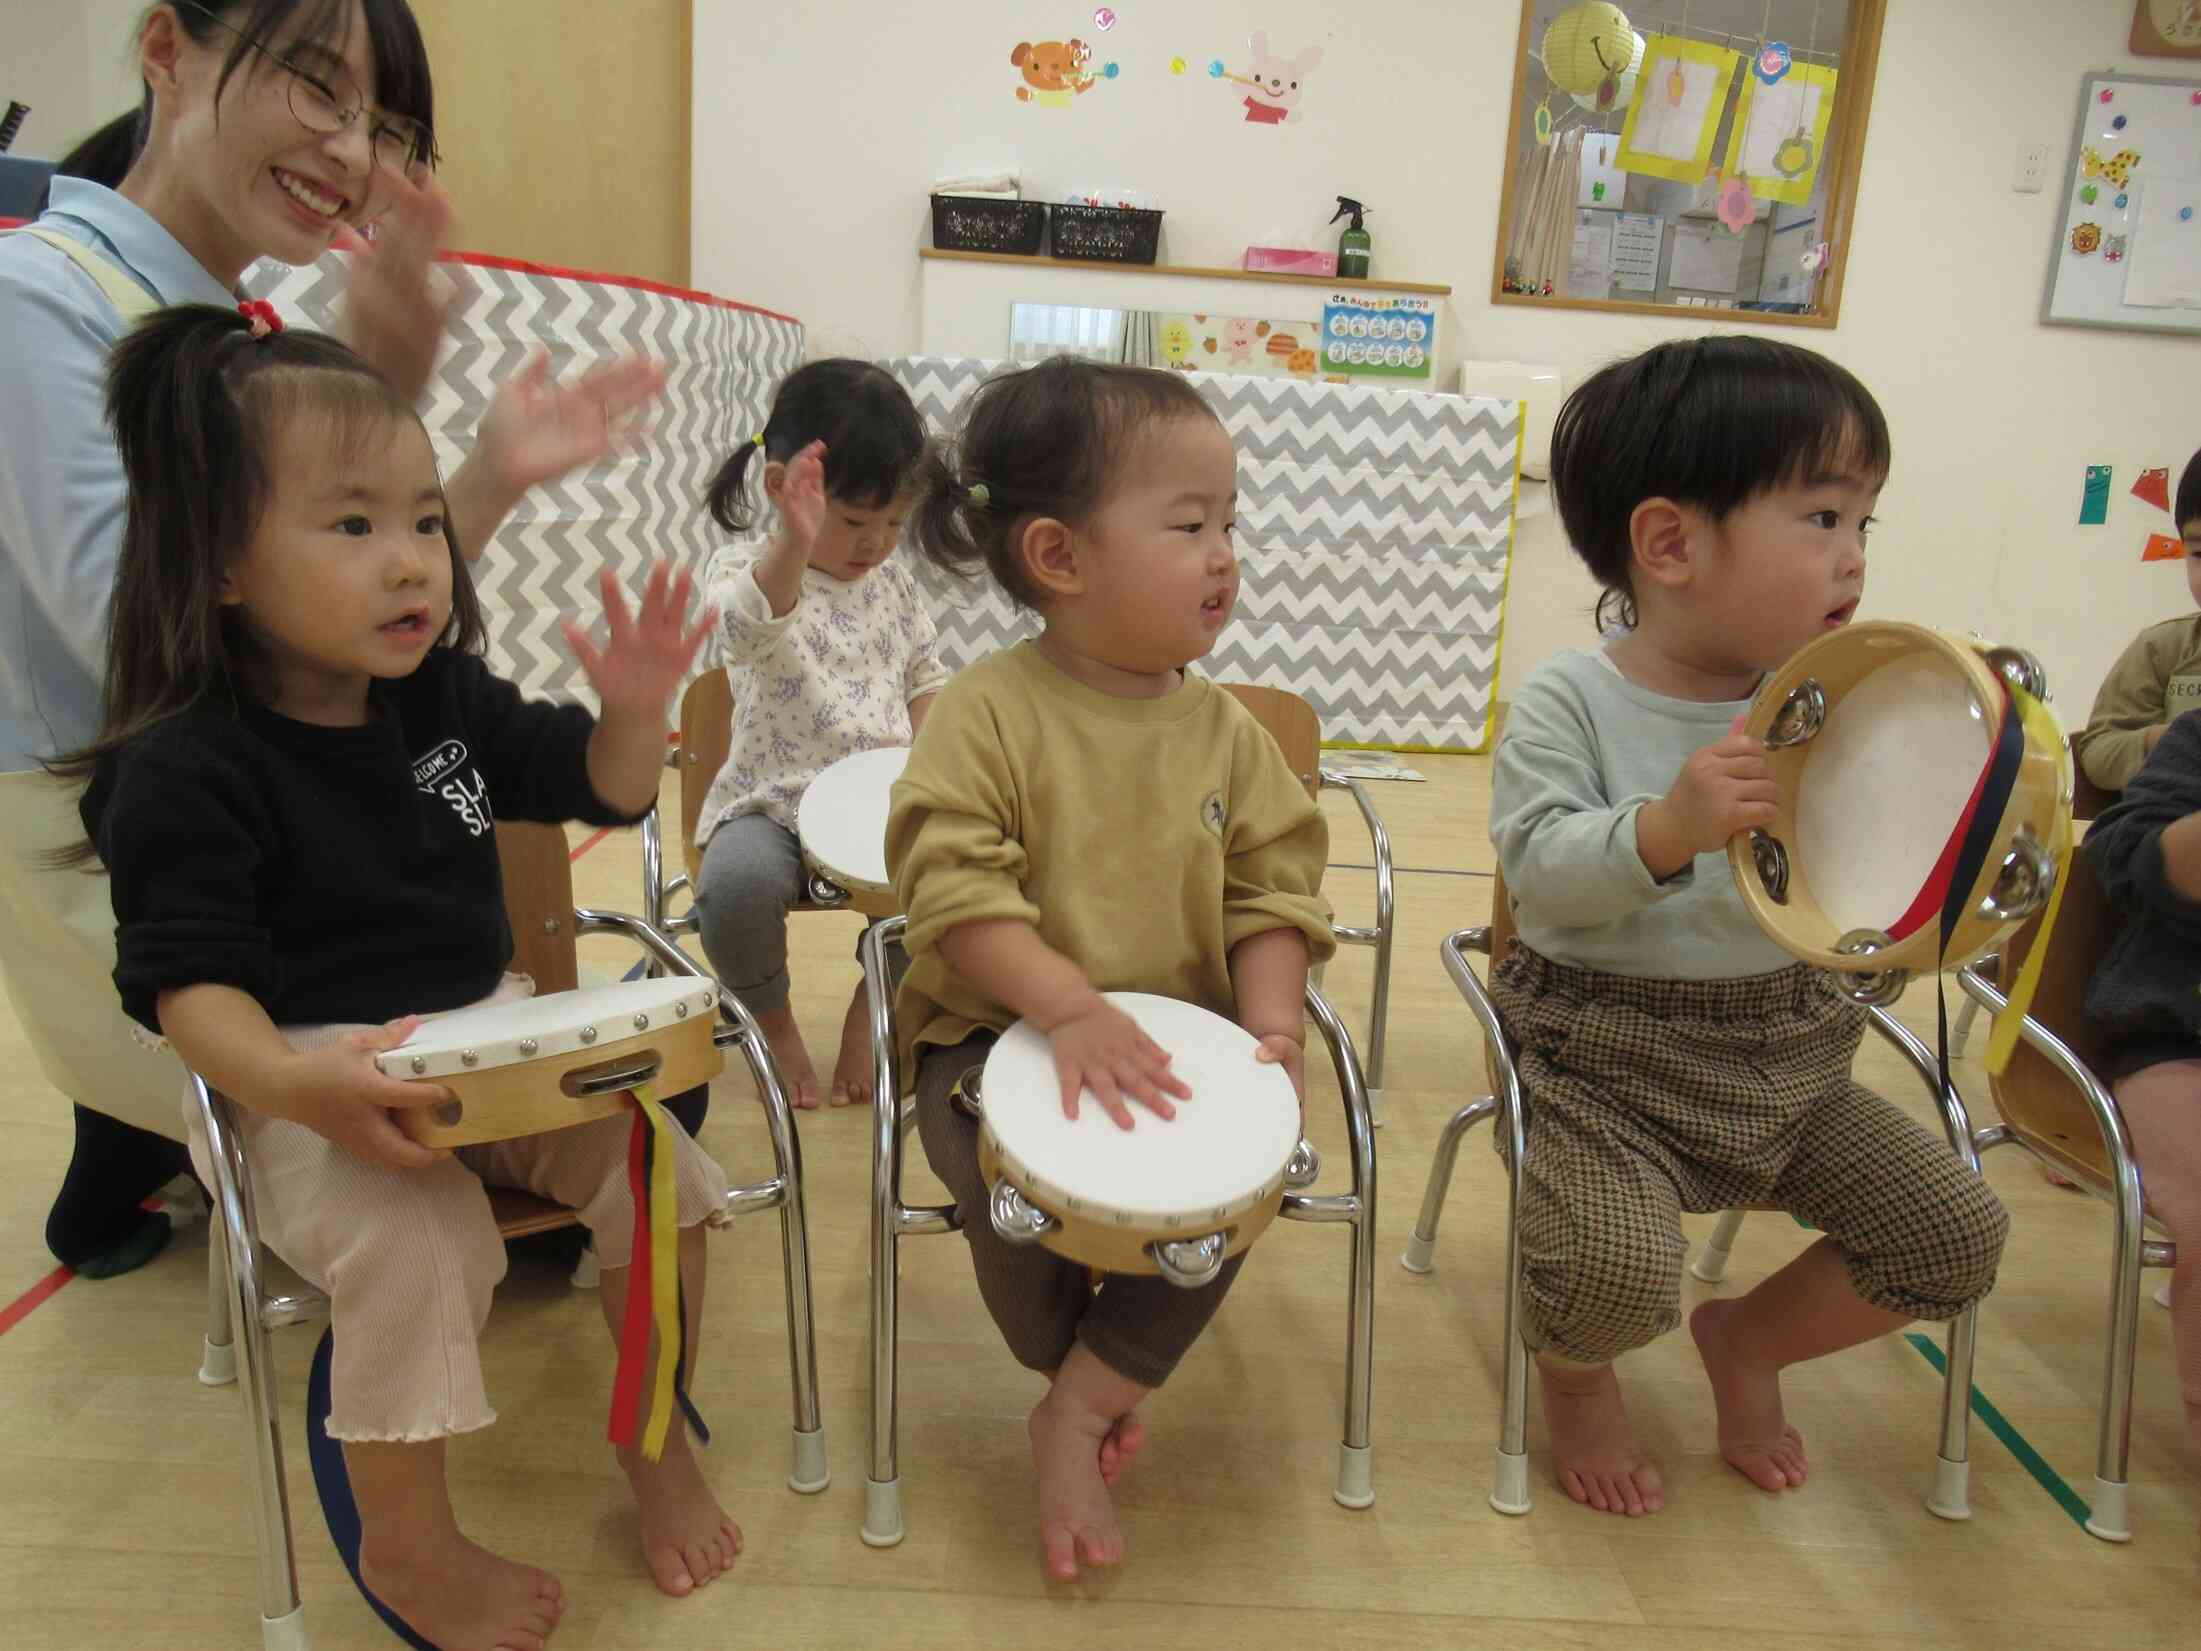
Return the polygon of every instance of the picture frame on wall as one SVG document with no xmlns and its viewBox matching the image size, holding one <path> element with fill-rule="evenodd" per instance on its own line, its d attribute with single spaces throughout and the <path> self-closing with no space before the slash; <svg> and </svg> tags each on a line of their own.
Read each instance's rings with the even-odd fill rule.
<svg viewBox="0 0 2201 1651">
<path fill-rule="evenodd" d="M 2137 55 L 2201 60 L 2201 0 L 2135 0 L 2135 16 L 2128 48 Z"/>
</svg>

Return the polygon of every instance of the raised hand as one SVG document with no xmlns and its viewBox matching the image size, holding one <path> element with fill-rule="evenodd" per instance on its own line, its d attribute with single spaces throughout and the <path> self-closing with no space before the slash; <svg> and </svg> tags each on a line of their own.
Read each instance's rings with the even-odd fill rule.
<svg viewBox="0 0 2201 1651">
<path fill-rule="evenodd" d="M 569 384 L 551 380 L 547 350 L 536 347 L 518 372 L 501 386 L 484 415 L 479 432 L 478 456 L 498 489 L 513 501 L 533 487 L 556 480 L 577 468 L 596 463 L 619 448 L 637 416 L 660 396 L 668 379 L 663 363 L 642 355 L 626 355 L 593 366 Z"/>
<path fill-rule="evenodd" d="M 780 511 L 784 538 L 790 549 L 806 561 L 823 523 L 827 507 L 823 476 L 826 446 L 822 440 L 812 442 L 788 462 L 777 502 Z"/>
<path fill-rule="evenodd" d="M 674 576 L 668 564 L 659 561 L 650 571 L 638 610 L 631 613 L 615 572 L 606 569 L 599 581 L 608 631 L 607 641 L 600 650 L 581 627 L 569 620 L 563 624 L 564 635 L 601 701 L 603 723 L 626 717 L 655 718 L 661 727 L 667 702 L 688 676 L 694 660 L 717 615 L 707 609 L 692 627 L 686 623 L 694 592 L 693 576 L 685 570 Z"/>
<path fill-rule="evenodd" d="M 1080 1091 L 1090 1086 L 1108 1116 L 1122 1129 L 1134 1128 L 1134 1119 L 1126 1098 L 1135 1100 L 1161 1120 L 1176 1115 L 1170 1096 L 1190 1098 L 1190 1087 L 1170 1072 L 1171 1057 L 1124 1011 L 1096 996 L 1087 1008 L 1049 1029 L 1049 1039 L 1061 1090 L 1063 1114 L 1074 1121 L 1078 1116 Z"/>
<path fill-rule="evenodd" d="M 339 330 L 343 339 L 382 374 L 408 403 L 417 402 L 434 367 L 447 315 L 463 285 L 456 266 L 444 267 L 440 293 L 435 278 L 438 254 L 450 239 L 457 221 L 452 201 L 432 174 L 422 169 L 402 178 L 378 173 L 377 182 L 392 191 L 392 204 L 377 220 L 372 242 L 351 230 L 340 230 L 331 245 L 353 254 Z"/>
<path fill-rule="evenodd" d="M 374 1055 L 401 1046 L 421 1022 L 417 1015 L 347 1035 L 333 1045 L 294 1056 L 284 1069 L 277 1097 L 277 1115 L 311 1128 L 364 1160 L 399 1169 L 423 1168 L 448 1156 L 410 1139 L 391 1116 L 393 1110 L 440 1105 L 452 1099 L 449 1090 L 433 1084 L 402 1082 L 375 1069 Z"/>
</svg>

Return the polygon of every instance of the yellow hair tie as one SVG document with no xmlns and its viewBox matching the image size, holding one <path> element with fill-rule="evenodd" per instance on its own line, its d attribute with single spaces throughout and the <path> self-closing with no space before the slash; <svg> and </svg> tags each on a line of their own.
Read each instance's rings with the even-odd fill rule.
<svg viewBox="0 0 2201 1651">
<path fill-rule="evenodd" d="M 752 444 L 759 448 L 765 447 L 765 435 L 760 431 L 752 437 Z"/>
</svg>

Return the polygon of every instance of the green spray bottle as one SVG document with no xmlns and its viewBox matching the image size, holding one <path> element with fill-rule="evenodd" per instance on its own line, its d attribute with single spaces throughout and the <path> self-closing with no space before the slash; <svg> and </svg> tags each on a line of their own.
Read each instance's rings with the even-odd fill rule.
<svg viewBox="0 0 2201 1651">
<path fill-rule="evenodd" d="M 1355 199 L 1340 195 L 1337 199 L 1338 209 L 1329 222 L 1334 223 L 1350 214 L 1350 225 L 1340 236 L 1337 259 L 1337 274 L 1341 277 L 1365 279 L 1370 271 L 1372 239 L 1363 226 L 1363 217 L 1367 209 Z"/>
</svg>

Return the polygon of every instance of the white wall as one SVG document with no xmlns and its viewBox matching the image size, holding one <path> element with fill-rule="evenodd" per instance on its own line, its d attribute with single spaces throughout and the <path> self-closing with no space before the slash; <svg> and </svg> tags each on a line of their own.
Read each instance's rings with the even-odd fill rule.
<svg viewBox="0 0 2201 1651">
<path fill-rule="evenodd" d="M 884 354 L 917 348 L 929 181 L 1003 165 L 1024 171 L 1028 194 L 1052 196 L 1083 180 L 1162 193 L 1166 259 L 1222 264 L 1270 225 L 1307 225 L 1335 192 L 1370 200 L 1378 276 L 1452 282 L 1451 347 L 1468 356 L 1558 362 L 1575 382 L 1604 361 L 1704 326 L 1681 319 L 1585 315 L 1487 302 L 1518 14 L 1505 0 L 1398 0 L 1360 16 L 1317 1 L 1124 3 L 1116 30 L 1093 34 L 1090 5 L 971 0 L 931 7 L 839 0 L 761 7 L 752 0 L 696 0 L 693 273 L 697 285 L 800 315 L 842 346 Z M 2148 520 L 2126 491 L 2143 465 L 2179 467 L 2201 439 L 2201 340 L 2039 327 L 2036 320 L 2081 72 L 2105 66 L 2165 75 L 2181 65 L 2124 57 L 2130 0 L 2026 5 L 2026 29 L 2012 32 L 2006 0 L 1899 0 L 1889 7 L 1841 325 L 1835 330 L 1766 329 L 1836 356 L 1876 390 L 1894 427 L 1896 467 L 1883 499 L 1865 613 L 1979 630 L 2043 655 L 2068 718 L 2082 718 L 2094 684 L 2134 629 L 2188 601 L 2178 567 L 2137 561 Z M 1554 650 L 1587 639 L 1590 590 L 1547 512 L 1522 523 L 1499 692 Z M 1211 56 L 1237 63 L 1256 20 L 1284 51 L 1320 42 L 1328 57 L 1309 78 L 1305 123 L 1281 131 L 1247 126 L 1202 68 Z M 1124 71 L 1067 113 L 1018 105 L 1008 50 L 1040 25 L 1091 40 Z M 2076 528 L 2082 469 L 2090 461 L 2116 466 L 2110 526 Z M 2052 186 L 2038 195 L 2008 190 L 2015 148 L 2026 139 L 2049 144 Z M 1089 301 L 1109 304 L 1117 278 L 1095 276 Z M 1182 80 L 1166 73 L 1172 53 L 1191 62 Z"/>
<path fill-rule="evenodd" d="M 140 89 L 129 48 L 134 25 L 146 0 L 7 0 L 0 22 L 0 110 L 11 99 L 29 104 L 32 110 L 10 153 L 34 158 L 57 159 L 85 135 L 136 101 Z"/>
</svg>

